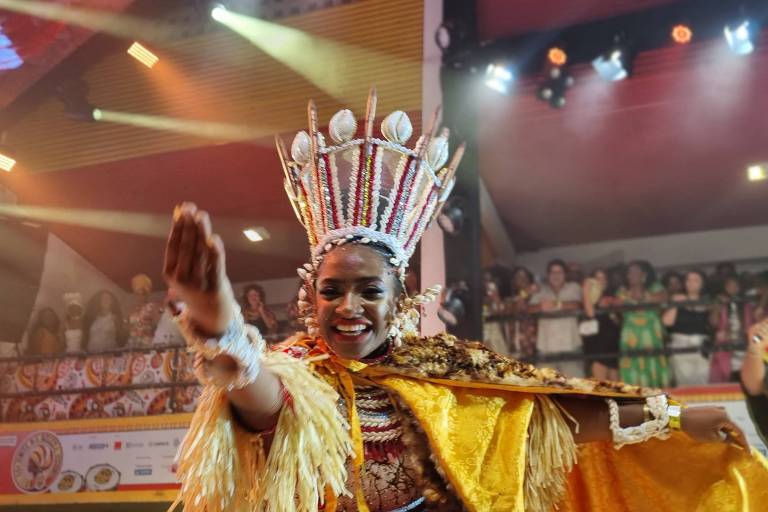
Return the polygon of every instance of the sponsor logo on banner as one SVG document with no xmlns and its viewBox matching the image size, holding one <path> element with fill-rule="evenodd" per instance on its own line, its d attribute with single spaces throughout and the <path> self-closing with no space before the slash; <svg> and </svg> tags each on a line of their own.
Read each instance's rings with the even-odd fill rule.
<svg viewBox="0 0 768 512">
<path fill-rule="evenodd" d="M 107 443 L 92 443 L 88 445 L 88 449 L 91 450 L 103 450 L 109 448 L 109 444 Z"/>
<path fill-rule="evenodd" d="M 0 436 L 0 447 L 15 447 L 17 444 L 18 440 L 17 436 L 11 435 L 7 435 L 3 436 Z"/>
<path fill-rule="evenodd" d="M 167 441 L 155 441 L 157 442 L 150 441 L 149 443 L 149 447 L 167 447 L 171 444 Z"/>
<path fill-rule="evenodd" d="M 136 467 L 134 470 L 134 475 L 137 476 L 151 476 L 152 474 L 152 467 L 150 466 L 142 466 L 140 467 Z"/>
<path fill-rule="evenodd" d="M 125 443 L 125 448 L 127 449 L 144 448 L 145 444 L 142 442 L 131 442 L 129 441 Z"/>
<path fill-rule="evenodd" d="M 115 441 L 114 444 L 114 450 L 121 450 L 122 448 L 122 441 Z"/>
<path fill-rule="evenodd" d="M 58 477 L 62 469 L 63 455 L 62 445 L 57 436 L 51 432 L 44 431 L 34 433 L 23 441 L 16 450 L 12 458 L 11 467 L 11 475 L 14 484 L 19 491 L 30 494 L 42 493 L 48 489 Z"/>
</svg>

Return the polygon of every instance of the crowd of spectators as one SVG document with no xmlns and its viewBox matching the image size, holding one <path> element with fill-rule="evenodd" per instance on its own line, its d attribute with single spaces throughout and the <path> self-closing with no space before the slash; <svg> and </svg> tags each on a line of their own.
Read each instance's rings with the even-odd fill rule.
<svg viewBox="0 0 768 512">
<path fill-rule="evenodd" d="M 184 345 L 184 341 L 167 304 L 176 302 L 175 293 L 170 288 L 164 296 L 153 295 L 153 285 L 151 279 L 144 274 L 138 274 L 131 280 L 132 296 L 127 303 L 128 308 L 125 314 L 117 295 L 107 290 L 100 290 L 93 294 L 84 305 L 80 292 L 64 293 L 64 306 L 61 314 L 51 307 L 45 307 L 36 312 L 29 328 L 21 354 L 29 356 L 53 356 L 66 354 L 93 353 L 124 349 L 141 349 L 168 346 Z M 246 322 L 257 327 L 270 343 L 284 338 L 302 326 L 298 321 L 298 313 L 294 301 L 288 305 L 282 320 L 267 306 L 265 290 L 259 284 L 248 284 L 243 287 L 239 302 Z"/>
<path fill-rule="evenodd" d="M 484 342 L 496 351 L 545 366 L 551 366 L 570 376 L 587 376 L 655 387 L 697 385 L 708 383 L 736 381 L 746 347 L 746 332 L 754 324 L 768 315 L 768 272 L 760 274 L 738 273 L 733 263 L 722 263 L 709 275 L 697 269 L 669 271 L 659 278 L 650 262 L 640 260 L 608 268 L 598 268 L 587 274 L 580 266 L 557 259 L 549 262 L 545 275 L 538 279 L 527 269 L 521 267 L 511 270 L 495 267 L 484 272 L 486 292 Z"/>
</svg>

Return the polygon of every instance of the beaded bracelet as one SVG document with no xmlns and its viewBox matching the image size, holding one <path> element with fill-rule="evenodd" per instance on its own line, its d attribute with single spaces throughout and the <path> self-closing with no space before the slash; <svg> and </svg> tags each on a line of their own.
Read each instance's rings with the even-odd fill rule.
<svg viewBox="0 0 768 512">
<path fill-rule="evenodd" d="M 266 342 L 254 326 L 245 324 L 239 308 L 236 304 L 233 308 L 233 315 L 225 331 L 221 337 L 208 338 L 201 335 L 190 318 L 186 310 L 175 316 L 175 320 L 191 351 L 202 357 L 201 364 L 196 364 L 196 373 L 199 380 L 204 384 L 212 384 L 218 387 L 223 387 L 230 391 L 234 389 L 241 389 L 256 380 L 261 369 L 261 358 L 266 349 Z M 228 375 L 212 374 L 207 363 L 221 355 L 226 355 L 233 359 L 237 366 L 237 370 Z"/>
<path fill-rule="evenodd" d="M 614 448 L 619 449 L 628 444 L 634 444 L 646 441 L 653 438 L 665 439 L 669 437 L 669 416 L 667 410 L 667 398 L 663 395 L 646 398 L 646 405 L 654 419 L 644 422 L 640 425 L 625 428 L 621 428 L 619 417 L 619 407 L 616 401 L 612 399 L 605 399 L 609 407 L 610 421 L 610 427 L 613 437 Z"/>
</svg>

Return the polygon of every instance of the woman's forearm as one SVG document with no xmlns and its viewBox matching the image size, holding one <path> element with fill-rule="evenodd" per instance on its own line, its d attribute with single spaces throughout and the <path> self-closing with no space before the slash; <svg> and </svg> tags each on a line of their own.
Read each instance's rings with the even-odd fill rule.
<svg viewBox="0 0 768 512">
<path fill-rule="evenodd" d="M 578 433 L 574 424 L 570 423 L 577 443 L 584 443 L 597 441 L 612 440 L 613 436 L 610 427 L 610 417 L 608 405 L 602 400 L 562 397 L 558 397 L 558 402 L 578 423 Z M 643 403 L 619 405 L 620 425 L 624 428 L 641 424 L 643 420 Z"/>
<path fill-rule="evenodd" d="M 228 393 L 228 399 L 236 411 L 239 419 L 247 428 L 256 431 L 262 431 L 267 430 L 275 426 L 284 402 L 282 386 L 278 378 L 268 370 L 262 369 L 254 382 L 239 390 L 233 390 Z"/>
</svg>

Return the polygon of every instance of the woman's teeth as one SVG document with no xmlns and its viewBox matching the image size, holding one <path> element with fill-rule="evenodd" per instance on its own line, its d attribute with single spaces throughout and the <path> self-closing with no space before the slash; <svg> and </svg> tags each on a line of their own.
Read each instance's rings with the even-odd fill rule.
<svg viewBox="0 0 768 512">
<path fill-rule="evenodd" d="M 342 333 L 347 334 L 359 334 L 366 330 L 368 326 L 364 325 L 335 325 L 336 330 Z"/>
</svg>

